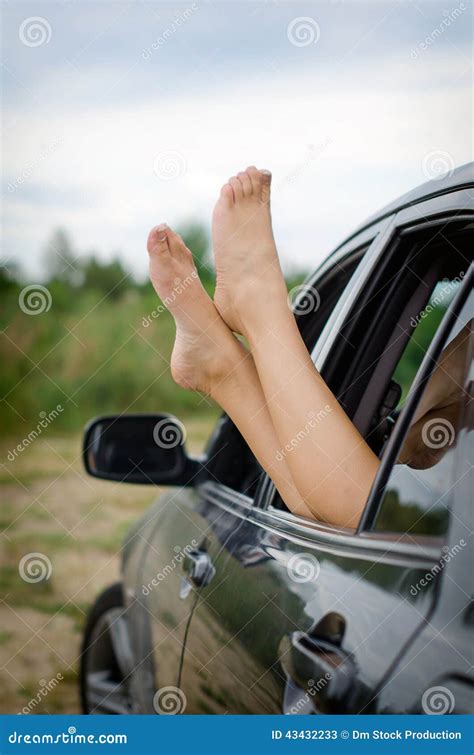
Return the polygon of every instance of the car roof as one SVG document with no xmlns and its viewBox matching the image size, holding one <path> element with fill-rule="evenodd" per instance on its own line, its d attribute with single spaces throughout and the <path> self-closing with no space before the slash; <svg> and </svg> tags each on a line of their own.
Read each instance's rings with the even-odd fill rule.
<svg viewBox="0 0 474 755">
<path fill-rule="evenodd" d="M 352 238 L 368 227 L 404 208 L 418 203 L 427 199 L 442 195 L 467 186 L 474 186 L 474 162 L 469 162 L 449 172 L 443 177 L 426 182 L 396 199 L 371 216 L 363 223 L 355 229 L 355 231 L 340 244 L 335 251 L 348 242 Z"/>
</svg>

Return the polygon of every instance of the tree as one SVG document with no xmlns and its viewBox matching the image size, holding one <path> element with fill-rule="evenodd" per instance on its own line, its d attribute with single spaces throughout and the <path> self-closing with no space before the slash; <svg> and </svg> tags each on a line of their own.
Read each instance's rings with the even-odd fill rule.
<svg viewBox="0 0 474 755">
<path fill-rule="evenodd" d="M 64 229 L 59 228 L 55 230 L 45 246 L 42 257 L 47 281 L 56 281 L 74 286 L 80 284 L 81 276 L 76 259 L 76 255 L 69 237 Z"/>
<path fill-rule="evenodd" d="M 95 254 L 92 254 L 80 263 L 80 270 L 82 274 L 82 286 L 87 290 L 95 290 L 116 300 L 121 297 L 124 292 L 132 286 L 134 282 L 130 274 L 124 267 L 120 259 L 115 258 L 109 262 L 103 262 L 99 260 Z"/>
</svg>

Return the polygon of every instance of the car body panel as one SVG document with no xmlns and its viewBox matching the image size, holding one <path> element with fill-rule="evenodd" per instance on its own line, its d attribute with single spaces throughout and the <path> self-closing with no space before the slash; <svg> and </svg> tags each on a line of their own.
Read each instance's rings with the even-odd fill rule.
<svg viewBox="0 0 474 755">
<path fill-rule="evenodd" d="M 322 549 L 314 539 L 296 538 L 271 527 L 262 525 L 266 512 L 260 512 L 260 518 L 250 515 L 242 519 L 229 511 L 223 512 L 219 503 L 207 500 L 206 521 L 216 521 L 209 551 L 216 567 L 215 581 L 201 593 L 192 619 L 185 652 L 184 670 L 180 685 L 187 698 L 190 713 L 234 713 L 281 713 L 289 681 L 286 676 L 285 638 L 297 630 L 305 633 L 334 611 L 344 618 L 345 630 L 342 648 L 353 657 L 357 670 L 357 695 L 345 711 L 339 711 L 320 703 L 318 694 L 311 696 L 308 689 L 293 689 L 293 701 L 288 712 L 354 712 L 366 704 L 368 712 L 373 709 L 372 692 L 402 649 L 407 637 L 415 632 L 423 620 L 426 596 L 420 595 L 420 606 L 408 600 L 410 585 L 417 582 L 426 572 L 427 564 L 408 565 L 403 555 L 395 557 L 389 552 L 376 563 L 369 547 L 358 551 L 351 546 Z M 312 710 L 300 705 L 309 694 Z M 402 624 L 404 631 L 400 634 L 398 622 Z"/>
</svg>

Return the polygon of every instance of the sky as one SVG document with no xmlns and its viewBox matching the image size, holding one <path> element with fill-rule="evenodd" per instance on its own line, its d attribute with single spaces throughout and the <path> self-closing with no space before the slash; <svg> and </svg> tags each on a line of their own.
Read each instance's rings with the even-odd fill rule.
<svg viewBox="0 0 474 755">
<path fill-rule="evenodd" d="M 118 253 L 139 278 L 147 274 L 146 238 L 149 228 L 161 221 L 173 226 L 197 219 L 210 230 L 211 214 L 221 186 L 230 176 L 252 163 L 273 173 L 273 218 L 277 243 L 285 270 L 312 269 L 366 217 L 403 193 L 472 159 L 471 3 L 456 0 L 404 2 L 330 0 L 317 2 L 184 0 L 180 2 L 99 2 L 71 0 L 56 2 L 10 0 L 2 6 L 3 43 L 2 50 L 3 131 L 2 144 L 2 259 L 19 265 L 30 280 L 40 280 L 44 274 L 41 253 L 54 228 L 66 228 L 79 255 L 95 250 L 104 260 Z"/>
</svg>

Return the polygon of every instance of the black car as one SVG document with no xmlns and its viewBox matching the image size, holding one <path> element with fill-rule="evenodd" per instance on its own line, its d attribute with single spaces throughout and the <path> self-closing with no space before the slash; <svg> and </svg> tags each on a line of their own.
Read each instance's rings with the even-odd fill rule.
<svg viewBox="0 0 474 755">
<path fill-rule="evenodd" d="M 168 415 L 129 415 L 99 418 L 88 425 L 84 441 L 84 460 L 88 473 L 107 479 L 172 486 L 129 532 L 123 547 L 122 579 L 99 596 L 86 624 L 82 656 L 81 687 L 84 712 L 106 713 L 274 714 L 285 713 L 473 713 L 472 491 L 473 425 L 473 332 L 474 164 L 470 163 L 401 197 L 362 225 L 328 257 L 300 290 L 294 306 L 300 330 L 317 366 L 349 416 L 382 461 L 357 531 L 311 521 L 291 514 L 228 417 L 219 419 L 202 459 L 189 458 L 184 448 L 184 426 Z M 426 446 L 439 451 L 437 463 L 421 470 L 397 463 L 412 418 L 443 349 L 464 327 L 469 334 L 464 342 L 465 362 L 456 424 L 434 417 L 424 427 Z"/>
</svg>

